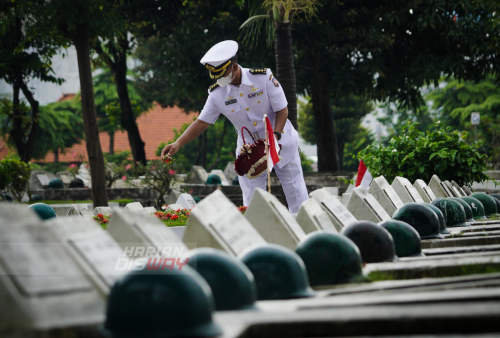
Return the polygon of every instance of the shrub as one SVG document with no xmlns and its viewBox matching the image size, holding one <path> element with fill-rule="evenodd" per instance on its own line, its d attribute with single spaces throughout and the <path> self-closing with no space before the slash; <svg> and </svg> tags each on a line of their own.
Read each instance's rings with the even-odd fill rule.
<svg viewBox="0 0 500 338">
<path fill-rule="evenodd" d="M 358 157 L 362 159 L 371 173 L 375 177 L 382 175 L 390 182 L 397 176 L 407 177 L 412 183 L 418 178 L 428 182 L 435 173 L 442 180 L 455 180 L 458 184 L 470 186 L 475 181 L 480 183 L 490 178 L 483 173 L 486 169 L 486 156 L 479 153 L 476 145 L 468 145 L 460 139 L 466 139 L 467 133 L 454 130 L 450 127 L 440 129 L 438 120 L 435 124 L 436 129 L 420 133 L 416 128 L 417 123 L 408 122 L 403 128 L 404 134 L 391 139 L 388 146 L 369 146 L 358 153 Z"/>
<path fill-rule="evenodd" d="M 0 161 L 0 190 L 10 190 L 14 196 L 17 201 L 21 201 L 22 197 L 26 190 L 27 185 L 29 181 L 30 175 L 30 165 L 26 163 L 19 160 L 18 158 L 13 157 L 11 158 L 7 158 Z"/>
</svg>

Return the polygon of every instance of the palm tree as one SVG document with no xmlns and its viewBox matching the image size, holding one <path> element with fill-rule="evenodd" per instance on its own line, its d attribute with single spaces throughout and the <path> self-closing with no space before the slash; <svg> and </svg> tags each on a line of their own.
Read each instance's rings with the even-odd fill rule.
<svg viewBox="0 0 500 338">
<path fill-rule="evenodd" d="M 318 4 L 318 0 L 249 0 L 250 18 L 241 25 L 240 29 L 247 28 L 244 40 L 251 44 L 254 42 L 260 31 L 263 19 L 268 20 L 266 26 L 268 43 L 270 46 L 274 36 L 274 41 L 276 64 L 276 77 L 282 85 L 288 104 L 288 117 L 295 129 L 298 129 L 297 120 L 296 84 L 295 71 L 293 60 L 293 54 L 291 28 L 291 23 L 294 16 L 302 13 L 307 20 L 316 14 Z M 265 11 L 268 14 L 258 14 Z"/>
</svg>

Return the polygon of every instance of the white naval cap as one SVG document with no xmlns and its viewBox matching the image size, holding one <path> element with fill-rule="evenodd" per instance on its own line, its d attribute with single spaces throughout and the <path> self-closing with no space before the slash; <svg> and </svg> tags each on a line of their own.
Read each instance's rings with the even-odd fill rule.
<svg viewBox="0 0 500 338">
<path fill-rule="evenodd" d="M 235 56 L 238 50 L 238 42 L 231 40 L 227 40 L 216 44 L 206 53 L 200 61 L 200 63 L 206 67 L 209 71 L 210 77 L 213 79 L 217 79 L 221 77 L 225 74 L 227 68 L 231 63 L 230 59 Z"/>
</svg>

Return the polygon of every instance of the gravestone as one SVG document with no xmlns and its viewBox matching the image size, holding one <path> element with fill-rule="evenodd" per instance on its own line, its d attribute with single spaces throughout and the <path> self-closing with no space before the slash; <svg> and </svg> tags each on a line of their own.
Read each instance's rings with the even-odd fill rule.
<svg viewBox="0 0 500 338">
<path fill-rule="evenodd" d="M 50 182 L 50 180 L 46 173 L 42 171 L 35 171 L 33 174 L 36 179 L 34 181 L 34 187 L 30 185 L 30 188 L 33 189 L 39 188 L 43 189 L 44 188 L 48 188 L 48 186 Z"/>
<path fill-rule="evenodd" d="M 463 190 L 465 191 L 466 195 L 466 196 L 470 196 L 473 192 L 471 188 L 467 186 L 463 186 Z"/>
<path fill-rule="evenodd" d="M 185 208 L 180 204 L 171 204 L 167 205 L 167 206 L 165 210 L 177 210 L 181 209 L 181 210 Z"/>
<path fill-rule="evenodd" d="M 453 195 L 449 192 L 447 187 L 441 181 L 437 175 L 433 175 L 429 183 L 429 186 L 436 197 L 437 198 L 442 198 L 453 197 Z"/>
<path fill-rule="evenodd" d="M 324 187 L 324 189 L 325 189 L 333 196 L 339 196 L 339 188 L 337 187 Z"/>
<path fill-rule="evenodd" d="M 208 177 L 208 174 L 205 169 L 201 166 L 193 166 L 189 174 L 189 182 L 194 183 L 198 183 L 205 184 Z"/>
<path fill-rule="evenodd" d="M 216 175 L 220 177 L 221 181 L 221 185 L 226 186 L 227 186 L 231 185 L 225 175 L 223 171 L 219 169 L 213 169 L 208 175 L 208 176 L 212 175 Z"/>
<path fill-rule="evenodd" d="M 160 219 L 155 216 L 146 215 L 133 211 L 123 209 L 115 209 L 113 214 L 108 223 L 107 230 L 112 237 L 119 243 L 129 257 L 136 258 L 141 258 L 157 256 L 162 256 L 172 258 L 179 258 L 183 253 L 187 252 L 187 247 L 170 228 L 166 227 Z"/>
<path fill-rule="evenodd" d="M 104 216 L 109 216 L 113 213 L 113 209 L 109 207 L 96 207 L 93 212 L 94 217 L 95 216 L 99 214 L 106 215 Z"/>
<path fill-rule="evenodd" d="M 72 180 L 72 176 L 66 171 L 62 171 L 64 172 L 60 172 L 56 173 L 56 177 L 59 177 L 63 183 L 64 187 L 67 188 L 69 187 Z"/>
<path fill-rule="evenodd" d="M 404 205 L 392 186 L 388 183 L 384 176 L 380 176 L 373 179 L 370 185 L 369 192 L 380 204 L 389 215 L 393 215 L 395 211 Z"/>
<path fill-rule="evenodd" d="M 151 207 L 146 207 L 142 209 L 137 210 L 137 212 L 149 215 L 152 215 L 156 213 L 157 211 L 155 207 L 149 206 Z"/>
<path fill-rule="evenodd" d="M 278 199 L 273 195 L 262 189 L 256 188 L 251 199 L 249 206 L 245 213 L 245 217 L 249 220 L 252 225 L 267 242 L 281 245 L 290 249 L 294 250 L 299 242 L 306 237 L 304 232 L 296 220 L 284 205 L 280 203 Z"/>
<path fill-rule="evenodd" d="M 226 177 L 229 182 L 232 182 L 235 177 L 238 176 L 235 170 L 234 163 L 234 161 L 229 161 L 231 162 L 228 162 L 224 170 L 225 177 Z"/>
<path fill-rule="evenodd" d="M 165 197 L 165 202 L 167 205 L 176 203 L 176 202 L 181 194 L 181 192 L 177 189 L 170 189 L 170 190 L 166 198 Z M 179 183 L 175 183 L 176 186 Z M 180 187 L 180 184 L 179 185 Z"/>
<path fill-rule="evenodd" d="M 392 186 L 395 191 L 398 195 L 403 203 L 418 202 L 425 202 L 424 201 L 416 189 L 407 178 L 397 176 L 393 181 Z"/>
<path fill-rule="evenodd" d="M 435 201 L 436 197 L 431 189 L 427 185 L 423 180 L 419 179 L 417 179 L 414 184 L 414 186 L 417 191 L 425 203 L 431 203 L 434 199 Z"/>
<path fill-rule="evenodd" d="M 75 262 L 85 273 L 104 296 L 107 296 L 112 285 L 128 271 L 125 269 L 116 269 L 119 263 L 123 264 L 123 258 L 126 262 L 125 265 L 129 267 L 129 261 L 120 245 L 112 238 L 108 232 L 104 230 L 94 221 L 75 216 L 70 216 L 66 218 L 52 219 L 44 223 L 59 240 Z"/>
<path fill-rule="evenodd" d="M 184 193 L 182 194 L 181 194 L 175 204 L 183 205 L 182 206 L 182 208 L 185 209 L 192 209 L 195 205 L 196 207 L 196 202 L 193 197 L 190 194 Z"/>
<path fill-rule="evenodd" d="M 132 211 L 138 211 L 143 209 L 143 207 L 141 203 L 139 202 L 131 202 L 133 203 L 128 203 L 124 208 L 125 210 Z"/>
<path fill-rule="evenodd" d="M 462 196 L 468 196 L 467 194 L 462 187 L 459 186 L 458 183 L 456 183 L 453 179 L 451 182 L 452 186 L 453 186 L 460 192 Z"/>
<path fill-rule="evenodd" d="M 80 166 L 78 173 L 78 175 L 76 175 L 76 178 L 81 178 L 84 183 L 85 186 L 90 188 L 91 186 L 91 175 L 89 170 L 87 169 L 85 164 L 83 162 Z"/>
<path fill-rule="evenodd" d="M 258 244 L 266 244 L 265 240 L 227 197 L 220 190 L 216 190 L 203 199 L 192 211 L 188 220 L 184 234 L 183 240 L 190 249 L 198 247 L 210 247 L 226 251 L 229 254 L 236 257 L 243 251 L 249 247 Z"/>
<path fill-rule="evenodd" d="M 21 331 L 28 334 L 32 330 L 48 330 L 57 328 L 96 325 L 101 324 L 105 317 L 105 301 L 88 278 L 70 257 L 49 228 L 37 217 L 35 213 L 23 206 L 0 204 L 0 332 L 11 331 L 18 331 L 19 337 L 24 336 Z"/>
<path fill-rule="evenodd" d="M 357 220 L 364 220 L 371 221 L 377 223 L 383 221 L 390 220 L 391 217 L 373 196 L 366 191 L 367 190 L 360 186 L 354 189 L 351 197 L 347 206 L 347 208 Z"/>
<path fill-rule="evenodd" d="M 448 189 L 452 193 L 454 197 L 461 197 L 466 195 L 462 195 L 458 189 L 451 184 L 452 183 L 448 181 L 444 181 L 444 183 Z"/>
<path fill-rule="evenodd" d="M 78 216 L 83 217 L 88 219 L 92 219 L 94 215 L 91 208 L 91 204 L 86 204 L 80 203 L 82 204 L 73 204 L 68 211 L 67 215 L 65 216 Z"/>
<path fill-rule="evenodd" d="M 310 196 L 315 199 L 319 202 L 322 208 L 326 213 L 335 227 L 337 231 L 341 231 L 345 227 L 350 225 L 357 221 L 357 220 L 347 208 L 338 200 L 336 196 L 333 196 L 324 188 L 313 191 L 310 194 Z"/>
<path fill-rule="evenodd" d="M 323 209 L 321 205 L 317 200 L 313 198 L 309 198 L 300 205 L 299 211 L 296 218 L 297 223 L 301 226 L 305 233 L 307 234 L 314 231 L 321 230 L 329 230 L 337 232 L 337 230 L 328 216 Z"/>
</svg>

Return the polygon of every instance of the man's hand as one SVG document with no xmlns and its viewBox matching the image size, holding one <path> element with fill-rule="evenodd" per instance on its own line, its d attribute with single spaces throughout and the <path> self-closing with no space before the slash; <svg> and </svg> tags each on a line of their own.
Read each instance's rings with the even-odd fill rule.
<svg viewBox="0 0 500 338">
<path fill-rule="evenodd" d="M 161 153 L 162 159 L 166 154 L 169 158 L 170 157 L 176 153 L 177 153 L 180 147 L 176 142 L 169 144 L 164 147 Z"/>
</svg>

